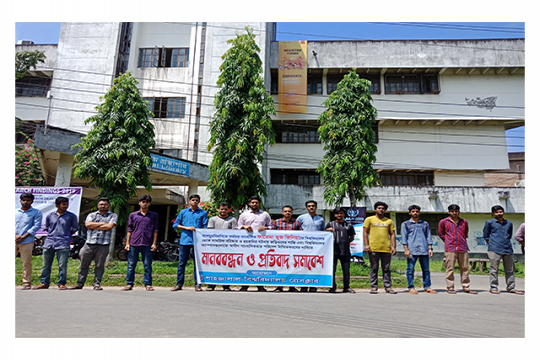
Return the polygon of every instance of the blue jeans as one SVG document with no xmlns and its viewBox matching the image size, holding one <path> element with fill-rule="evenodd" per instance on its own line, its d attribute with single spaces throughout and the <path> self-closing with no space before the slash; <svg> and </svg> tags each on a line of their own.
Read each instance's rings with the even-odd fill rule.
<svg viewBox="0 0 540 360">
<path fill-rule="evenodd" d="M 189 259 L 190 251 L 195 247 L 192 245 L 185 245 L 179 244 L 179 261 L 177 273 L 177 282 L 176 286 L 182 287 L 184 283 L 185 275 L 184 277 L 185 269 L 186 265 Z M 201 286 L 197 279 L 196 272 L 196 263 L 194 260 L 194 274 L 195 286 Z"/>
<path fill-rule="evenodd" d="M 152 255 L 151 246 L 130 246 L 130 250 L 128 253 L 128 266 L 126 280 L 127 285 L 134 285 L 135 274 L 135 270 L 139 257 L 139 253 L 143 254 L 142 255 L 142 259 L 144 267 L 144 274 L 143 281 L 145 286 L 152 286 Z"/>
<path fill-rule="evenodd" d="M 41 276 L 41 283 L 50 286 L 50 281 L 51 269 L 55 254 L 57 258 L 59 269 L 59 277 L 57 285 L 65 285 L 67 280 L 67 267 L 70 250 L 69 248 L 65 249 L 60 249 L 56 250 L 52 248 L 48 249 L 43 249 L 43 266 Z"/>
<path fill-rule="evenodd" d="M 417 260 L 418 260 L 421 266 L 423 279 L 423 283 L 424 289 L 430 289 L 431 285 L 429 266 L 429 255 L 412 255 L 411 253 L 411 258 L 407 258 L 407 269 L 406 273 L 408 282 L 408 289 L 414 289 L 413 280 L 414 282 L 414 270 Z"/>
</svg>

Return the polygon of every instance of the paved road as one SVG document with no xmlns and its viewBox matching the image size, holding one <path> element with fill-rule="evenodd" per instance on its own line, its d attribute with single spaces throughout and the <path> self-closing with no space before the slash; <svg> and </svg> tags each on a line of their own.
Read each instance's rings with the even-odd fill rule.
<svg viewBox="0 0 540 360">
<path fill-rule="evenodd" d="M 16 337 L 38 337 L 42 338 L 85 337 L 97 338 L 108 337 L 129 338 L 133 337 L 220 338 L 329 338 L 382 337 L 490 337 L 513 338 L 524 337 L 524 296 L 509 294 L 502 290 L 500 296 L 488 293 L 488 276 L 470 276 L 473 289 L 479 290 L 478 296 L 459 292 L 452 296 L 445 292 L 444 274 L 433 273 L 433 288 L 442 291 L 436 294 L 409 295 L 404 288 L 396 295 L 381 293 L 373 295 L 366 290 L 359 290 L 357 294 L 303 293 L 258 293 L 254 286 L 247 292 L 223 292 L 220 287 L 214 292 L 195 292 L 191 287 L 179 292 L 170 292 L 168 288 L 157 288 L 153 293 L 137 287 L 131 292 L 121 292 L 119 287 L 109 287 L 102 291 L 93 291 L 91 287 L 72 291 L 60 291 L 54 286 L 48 290 L 16 291 Z M 524 279 L 517 279 L 517 289 L 524 290 Z M 505 284 L 502 277 L 499 284 Z"/>
</svg>

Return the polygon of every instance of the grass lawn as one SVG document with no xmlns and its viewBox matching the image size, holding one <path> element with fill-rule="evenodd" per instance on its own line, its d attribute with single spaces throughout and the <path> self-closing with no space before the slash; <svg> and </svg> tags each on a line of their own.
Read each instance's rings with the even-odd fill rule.
<svg viewBox="0 0 540 360">
<path fill-rule="evenodd" d="M 153 286 L 174 287 L 176 283 L 176 277 L 178 262 L 169 262 L 153 261 Z M 102 286 L 124 286 L 127 269 L 127 262 L 115 260 L 106 265 Z M 351 287 L 357 289 L 370 289 L 369 276 L 369 259 L 365 259 L 367 265 L 362 265 L 351 263 Z M 392 260 L 391 265 L 393 287 L 400 288 L 408 287 L 405 272 L 407 265 L 406 260 Z M 69 258 L 68 265 L 67 286 L 76 285 L 80 261 Z M 39 285 L 42 266 L 42 256 L 34 256 L 32 262 L 32 285 Z M 186 267 L 185 286 L 194 287 L 193 270 L 193 263 L 190 259 Z M 136 267 L 135 286 L 143 286 L 143 278 L 144 268 L 141 260 Z M 15 265 L 15 275 L 16 285 L 22 285 L 22 264 L 20 258 L 16 258 Z M 430 272 L 446 272 L 441 261 L 430 261 Z M 51 286 L 55 286 L 58 279 L 58 266 L 55 259 L 52 266 L 51 279 Z M 339 261 L 336 273 L 337 289 L 342 288 L 342 270 Z M 516 263 L 516 277 L 524 278 L 524 264 Z M 85 286 L 91 286 L 94 275 L 94 264 L 92 263 Z M 485 268 L 482 273 L 477 269 L 469 274 L 488 275 L 490 270 Z M 384 288 L 381 271 L 379 271 L 379 288 Z M 414 282 L 415 286 L 422 286 L 420 277 L 416 277 Z M 414 270 L 421 271 L 419 262 Z M 499 274 L 504 277 L 501 263 Z M 455 273 L 460 273 L 456 263 Z"/>
</svg>

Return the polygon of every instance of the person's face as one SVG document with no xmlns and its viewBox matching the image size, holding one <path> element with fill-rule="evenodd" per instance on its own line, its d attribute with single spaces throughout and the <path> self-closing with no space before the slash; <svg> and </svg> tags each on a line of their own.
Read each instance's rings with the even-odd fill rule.
<svg viewBox="0 0 540 360">
<path fill-rule="evenodd" d="M 195 197 L 193 198 L 188 201 L 191 207 L 194 208 L 198 207 L 199 203 L 200 203 L 200 199 Z"/>
<path fill-rule="evenodd" d="M 315 203 L 308 203 L 306 207 L 309 213 L 311 214 L 315 214 L 316 213 L 317 205 L 316 207 Z"/>
<path fill-rule="evenodd" d="M 255 212 L 259 210 L 260 204 L 260 202 L 258 200 L 254 199 L 249 202 L 249 206 L 251 209 L 251 210 Z"/>
<path fill-rule="evenodd" d="M 493 216 L 497 219 L 502 219 L 505 213 L 504 212 L 504 211 L 499 209 L 494 212 L 493 211 Z"/>
<path fill-rule="evenodd" d="M 343 221 L 344 217 L 345 217 L 345 213 L 341 211 L 334 214 L 334 215 L 337 221 L 339 222 Z"/>
<path fill-rule="evenodd" d="M 386 210 L 384 206 L 380 205 L 375 209 L 375 213 L 378 215 L 383 216 L 385 214 Z"/>
<path fill-rule="evenodd" d="M 459 217 L 460 211 L 458 210 L 449 210 L 449 214 L 451 218 L 456 219 Z"/>
<path fill-rule="evenodd" d="M 223 218 L 227 218 L 228 216 L 229 211 L 229 207 L 227 206 L 220 206 L 218 210 L 219 217 Z"/>
<path fill-rule="evenodd" d="M 57 209 L 62 213 L 66 211 L 67 210 L 69 206 L 69 202 L 61 202 L 61 203 L 57 205 Z"/>
<path fill-rule="evenodd" d="M 147 210 L 150 206 L 151 204 L 152 203 L 146 200 L 141 200 L 143 201 L 139 201 L 140 208 L 144 210 Z"/>
<path fill-rule="evenodd" d="M 292 218 L 293 210 L 291 208 L 287 207 L 286 207 L 282 209 L 282 214 L 284 218 L 288 221 Z"/>
<path fill-rule="evenodd" d="M 33 201 L 31 198 L 25 197 L 21 199 L 20 198 L 21 207 L 26 210 L 30 208 Z"/>
<path fill-rule="evenodd" d="M 409 213 L 410 216 L 414 219 L 418 219 L 420 215 L 420 210 L 416 209 L 412 209 Z"/>
<path fill-rule="evenodd" d="M 106 213 L 109 209 L 110 205 L 107 201 L 99 201 L 98 204 L 98 211 L 102 213 Z"/>
</svg>

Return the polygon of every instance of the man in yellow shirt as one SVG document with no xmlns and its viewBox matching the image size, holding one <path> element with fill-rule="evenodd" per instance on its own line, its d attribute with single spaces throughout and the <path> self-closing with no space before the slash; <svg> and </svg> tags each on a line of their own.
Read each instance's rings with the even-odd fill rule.
<svg viewBox="0 0 540 360">
<path fill-rule="evenodd" d="M 391 256 L 396 253 L 396 245 L 395 226 L 392 220 L 384 216 L 388 206 L 385 202 L 375 202 L 374 207 L 376 215 L 367 217 L 363 225 L 364 230 L 363 233 L 364 249 L 369 255 L 371 270 L 370 272 L 371 294 L 377 294 L 378 290 L 378 280 L 379 260 L 381 264 L 383 275 L 383 281 L 386 293 L 395 294 L 395 292 L 391 287 L 391 275 L 390 268 Z"/>
</svg>

